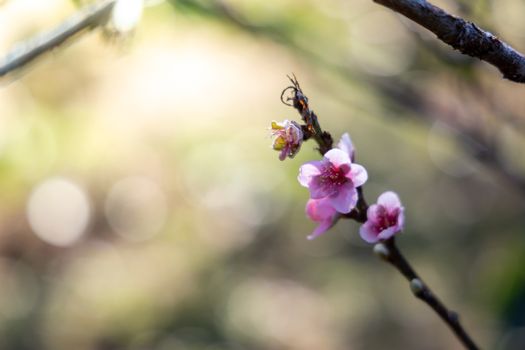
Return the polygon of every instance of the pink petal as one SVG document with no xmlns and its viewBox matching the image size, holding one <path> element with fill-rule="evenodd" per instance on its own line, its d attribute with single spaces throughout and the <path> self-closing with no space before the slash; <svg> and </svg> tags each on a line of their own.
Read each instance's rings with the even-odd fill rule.
<svg viewBox="0 0 525 350">
<path fill-rule="evenodd" d="M 330 204 L 329 200 L 325 199 L 309 199 L 306 205 L 306 213 L 308 217 L 314 221 L 322 221 L 327 219 L 331 219 L 336 215 L 336 211 Z"/>
<path fill-rule="evenodd" d="M 362 166 L 358 164 L 352 164 L 351 167 L 350 171 L 347 175 L 346 174 L 347 178 L 351 179 L 355 187 L 358 187 L 363 185 L 367 180 L 368 179 L 368 175 L 366 169 Z"/>
<path fill-rule="evenodd" d="M 337 167 L 338 167 L 345 164 L 351 164 L 351 161 L 349 155 L 345 152 L 339 149 L 335 148 L 329 151 L 324 155 L 325 159 L 328 159 L 331 163 Z"/>
<path fill-rule="evenodd" d="M 298 180 L 301 185 L 308 188 L 313 177 L 318 175 L 321 173 L 320 169 L 322 162 L 320 161 L 314 161 L 306 163 L 300 167 L 299 171 Z"/>
<path fill-rule="evenodd" d="M 337 188 L 328 186 L 322 184 L 322 178 L 319 176 L 315 176 L 317 177 L 313 177 L 309 184 L 310 197 L 313 199 L 321 199 L 332 195 L 337 192 Z"/>
<path fill-rule="evenodd" d="M 383 205 L 389 211 L 399 208 L 402 206 L 399 198 L 397 194 L 391 191 L 387 191 L 380 195 L 377 201 L 377 203 Z"/>
<path fill-rule="evenodd" d="M 279 160 L 283 161 L 285 160 L 289 150 L 289 147 L 284 147 L 281 151 L 279 155 Z"/>
<path fill-rule="evenodd" d="M 341 138 L 337 146 L 340 149 L 347 153 L 352 161 L 353 161 L 354 155 L 354 148 L 352 142 L 348 133 L 344 133 Z"/>
<path fill-rule="evenodd" d="M 372 224 L 379 222 L 382 214 L 383 209 L 378 205 L 377 204 L 373 204 L 371 205 L 370 205 L 367 211 L 367 222 L 369 222 Z"/>
<path fill-rule="evenodd" d="M 331 220 L 325 220 L 320 223 L 313 232 L 313 233 L 308 236 L 307 237 L 308 240 L 312 240 L 324 233 L 332 227 L 333 221 Z"/>
<path fill-rule="evenodd" d="M 397 224 L 396 226 L 401 232 L 404 228 L 404 222 L 405 218 L 404 217 L 404 208 L 401 208 L 401 210 L 399 214 Z"/>
<path fill-rule="evenodd" d="M 379 233 L 378 238 L 382 240 L 385 240 L 391 237 L 398 232 L 399 232 L 398 228 L 396 226 L 392 226 L 383 230 Z"/>
<path fill-rule="evenodd" d="M 309 240 L 313 239 L 327 231 L 327 230 L 333 226 L 337 217 L 337 213 L 334 208 L 330 205 L 330 201 L 326 199 L 319 200 L 311 199 L 307 201 L 306 209 L 306 213 L 309 218 L 315 221 L 320 223 L 313 233 L 307 237 Z"/>
<path fill-rule="evenodd" d="M 358 199 L 358 194 L 355 188 L 350 184 L 345 184 L 339 188 L 338 193 L 334 196 L 329 197 L 331 204 L 336 211 L 342 213 L 348 213 L 354 208 L 357 203 Z"/>
<path fill-rule="evenodd" d="M 360 235 L 362 239 L 369 243 L 375 243 L 379 241 L 379 240 L 378 236 L 373 227 L 369 221 L 365 222 L 360 228 Z"/>
</svg>

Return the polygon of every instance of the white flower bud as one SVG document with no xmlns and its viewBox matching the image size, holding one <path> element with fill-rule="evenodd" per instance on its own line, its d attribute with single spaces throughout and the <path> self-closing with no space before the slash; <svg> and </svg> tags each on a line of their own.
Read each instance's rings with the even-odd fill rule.
<svg viewBox="0 0 525 350">
<path fill-rule="evenodd" d="M 416 278 L 415 278 L 410 281 L 410 287 L 412 291 L 415 295 L 420 295 L 418 294 L 422 293 L 425 288 L 425 287 L 423 283 L 420 279 Z"/>
<path fill-rule="evenodd" d="M 375 243 L 373 250 L 376 255 L 385 260 L 389 260 L 388 259 L 390 256 L 390 251 L 386 245 L 382 243 L 377 243 L 376 245 Z"/>
<path fill-rule="evenodd" d="M 111 24 L 118 33 L 124 34 L 133 30 L 137 26 L 141 19 L 143 11 L 144 4 L 144 0 L 117 0 L 113 8 L 111 20 Z"/>
</svg>

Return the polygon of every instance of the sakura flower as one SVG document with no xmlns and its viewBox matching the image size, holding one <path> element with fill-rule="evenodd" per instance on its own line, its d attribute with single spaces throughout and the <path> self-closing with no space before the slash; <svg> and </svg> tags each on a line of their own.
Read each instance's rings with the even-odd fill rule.
<svg viewBox="0 0 525 350">
<path fill-rule="evenodd" d="M 292 158 L 296 155 L 300 148 L 301 144 L 303 140 L 303 133 L 301 129 L 300 125 L 293 121 L 284 120 L 282 123 L 280 123 L 273 121 L 271 124 L 271 130 L 272 134 L 275 138 L 273 144 L 273 149 L 279 151 L 280 151 L 279 158 L 282 162 L 286 157 Z"/>
<path fill-rule="evenodd" d="M 306 238 L 311 240 L 317 237 L 325 232 L 332 227 L 335 223 L 338 214 L 334 208 L 331 205 L 328 200 L 324 199 L 319 200 L 313 199 L 309 199 L 306 205 L 306 213 L 309 218 L 314 221 L 319 222 L 319 224 L 315 230 Z"/>
<path fill-rule="evenodd" d="M 343 213 L 349 213 L 356 206 L 358 199 L 357 187 L 361 186 L 366 182 L 368 177 L 366 169 L 362 166 L 351 162 L 350 156 L 347 152 L 337 148 L 334 148 L 327 152 L 322 161 L 312 161 L 301 166 L 298 179 L 301 185 L 309 189 L 311 199 L 326 199 L 331 206 L 338 212 Z"/>
<path fill-rule="evenodd" d="M 354 161 L 355 155 L 355 151 L 353 145 L 353 144 L 348 133 L 344 133 L 341 138 L 337 146 L 337 148 L 338 148 L 346 152 L 349 156 L 352 162 Z"/>
<path fill-rule="evenodd" d="M 368 209 L 367 214 L 367 221 L 360 227 L 360 235 L 367 243 L 375 243 L 381 240 L 385 240 L 391 237 L 398 232 L 402 231 L 404 223 L 404 209 L 396 193 L 389 191 L 380 195 L 376 204 L 371 205 Z"/>
</svg>

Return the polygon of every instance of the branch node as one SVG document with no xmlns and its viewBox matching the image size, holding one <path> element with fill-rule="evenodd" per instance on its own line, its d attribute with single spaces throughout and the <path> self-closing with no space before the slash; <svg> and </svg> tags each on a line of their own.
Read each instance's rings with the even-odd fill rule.
<svg viewBox="0 0 525 350">
<path fill-rule="evenodd" d="M 410 288 L 414 295 L 419 296 L 421 296 L 423 293 L 425 289 L 425 286 L 422 281 L 418 278 L 413 278 L 410 282 Z"/>
<path fill-rule="evenodd" d="M 389 249 L 385 244 L 381 243 L 377 243 L 374 247 L 373 250 L 376 255 L 382 259 L 386 261 L 387 261 L 390 259 L 391 255 L 391 253 Z"/>
<path fill-rule="evenodd" d="M 458 313 L 454 311 L 449 311 L 449 319 L 454 322 L 457 323 L 459 323 L 459 318 L 460 318 Z"/>
</svg>

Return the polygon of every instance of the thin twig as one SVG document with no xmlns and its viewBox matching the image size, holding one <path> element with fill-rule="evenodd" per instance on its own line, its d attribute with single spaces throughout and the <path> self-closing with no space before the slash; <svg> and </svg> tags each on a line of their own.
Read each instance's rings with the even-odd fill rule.
<svg viewBox="0 0 525 350">
<path fill-rule="evenodd" d="M 323 155 L 331 149 L 333 145 L 333 137 L 327 132 L 322 130 L 316 114 L 310 108 L 307 97 L 303 93 L 297 80 L 294 75 L 293 77 L 288 77 L 293 85 L 284 89 L 281 95 L 281 101 L 286 104 L 294 108 L 298 111 L 306 125 L 303 128 L 304 142 L 310 138 L 315 139 L 319 146 L 319 152 Z M 290 90 L 292 92 L 292 96 L 285 97 L 286 92 Z M 289 104 L 288 101 L 292 101 L 292 104 Z"/>
<path fill-rule="evenodd" d="M 421 279 L 400 251 L 396 245 L 394 236 L 384 242 L 378 244 L 374 247 L 374 251 L 382 258 L 394 266 L 410 283 L 410 287 L 415 296 L 430 306 L 449 327 L 465 347 L 466 349 L 473 350 L 479 349 L 470 336 L 466 331 L 461 324 L 457 313 L 448 309 L 437 297 L 425 283 Z"/>
<path fill-rule="evenodd" d="M 62 44 L 77 34 L 85 30 L 94 28 L 105 23 L 114 5 L 116 0 L 104 0 L 96 4 L 87 7 L 71 17 L 49 32 L 35 36 L 35 37 L 23 43 L 18 45 L 0 61 L 0 78 L 15 70 L 23 67 L 38 57 Z"/>
<path fill-rule="evenodd" d="M 481 59 L 489 63 L 498 68 L 505 78 L 515 82 L 525 83 L 525 56 L 491 33 L 480 28 L 475 24 L 458 17 L 452 15 L 424 0 L 372 0 L 375 2 L 391 9 L 403 15 L 436 34 L 438 38 L 464 54 Z"/>
</svg>

